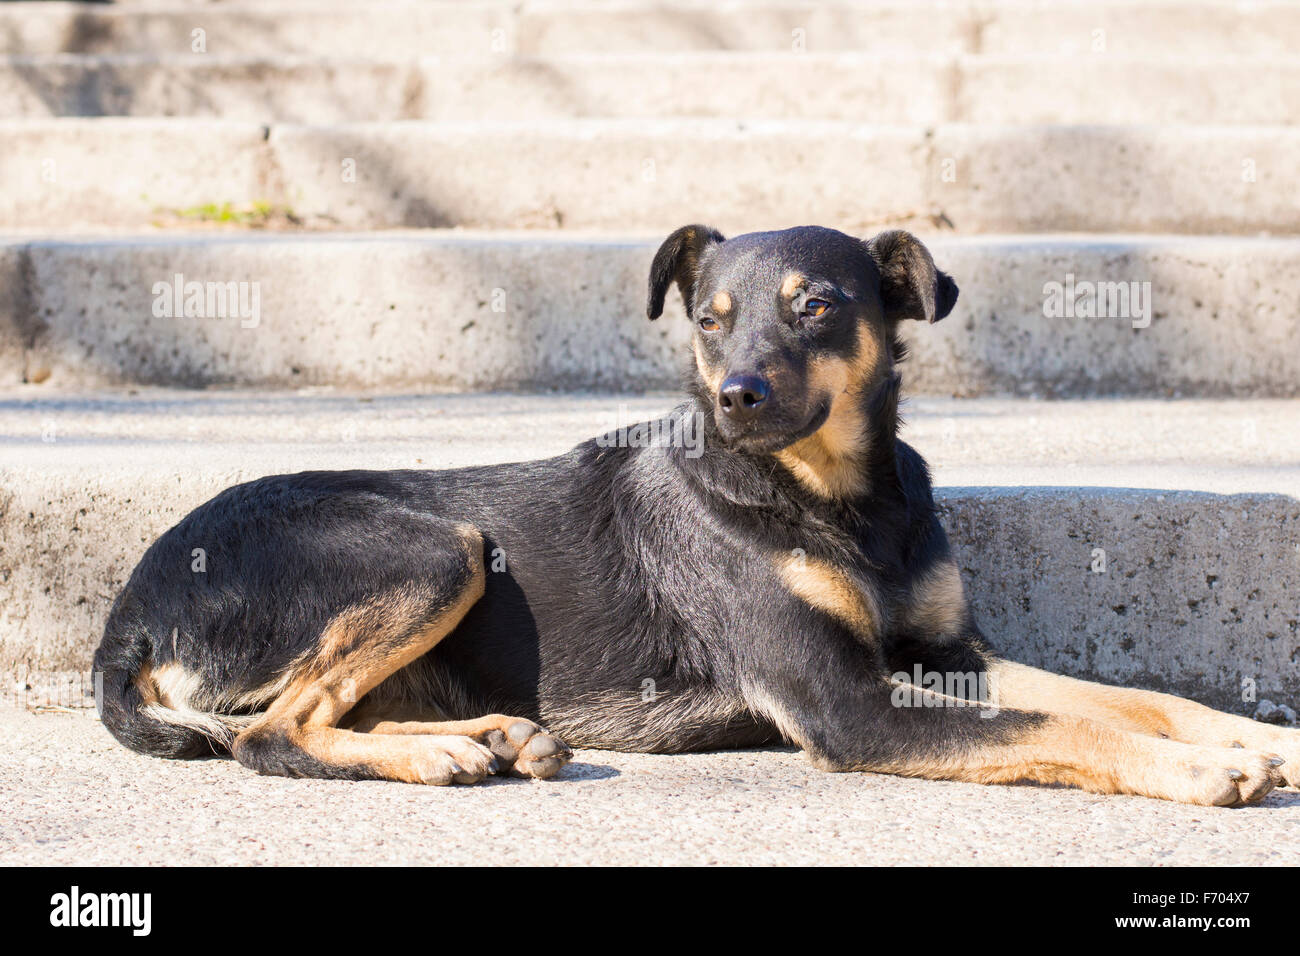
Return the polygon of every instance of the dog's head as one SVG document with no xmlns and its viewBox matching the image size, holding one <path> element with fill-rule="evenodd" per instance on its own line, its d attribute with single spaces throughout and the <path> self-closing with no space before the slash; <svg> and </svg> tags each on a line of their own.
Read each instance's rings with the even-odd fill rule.
<svg viewBox="0 0 1300 956">
<path fill-rule="evenodd" d="M 906 231 L 888 231 L 866 241 L 827 228 L 809 227 L 742 235 L 728 240 L 710 226 L 692 225 L 677 229 L 660 247 L 651 266 L 647 312 L 652 320 L 661 315 L 668 286 L 676 282 L 694 329 L 695 394 L 710 405 L 719 435 L 728 446 L 748 453 L 775 454 L 805 485 L 827 497 L 841 497 L 861 491 L 857 461 L 870 439 L 870 404 L 873 396 L 888 384 L 899 349 L 895 330 L 903 320 L 937 321 L 952 311 L 958 288 L 949 276 L 937 270 L 925 245 Z"/>
</svg>

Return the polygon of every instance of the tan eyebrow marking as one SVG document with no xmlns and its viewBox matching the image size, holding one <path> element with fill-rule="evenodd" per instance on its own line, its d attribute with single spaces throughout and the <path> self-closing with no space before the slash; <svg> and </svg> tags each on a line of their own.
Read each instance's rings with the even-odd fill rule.
<svg viewBox="0 0 1300 956">
<path fill-rule="evenodd" d="M 806 283 L 806 277 L 798 273 L 791 273 L 784 280 L 780 290 L 782 295 L 787 298 L 792 297 Z"/>
<path fill-rule="evenodd" d="M 732 309 L 732 300 L 730 295 L 725 290 L 716 294 L 711 301 L 711 306 L 713 311 L 718 314 L 726 314 Z"/>
</svg>

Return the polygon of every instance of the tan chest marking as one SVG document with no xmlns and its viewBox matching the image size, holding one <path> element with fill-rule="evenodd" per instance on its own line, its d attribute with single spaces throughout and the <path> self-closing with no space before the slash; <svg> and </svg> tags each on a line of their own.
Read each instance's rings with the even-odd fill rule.
<svg viewBox="0 0 1300 956">
<path fill-rule="evenodd" d="M 832 616 L 846 625 L 862 639 L 875 641 L 881 633 L 881 616 L 877 596 L 862 587 L 846 572 L 826 562 L 800 555 L 782 555 L 777 562 L 778 575 L 786 588 L 810 605 Z"/>
<path fill-rule="evenodd" d="M 907 629 L 917 633 L 938 636 L 950 636 L 959 632 L 965 623 L 966 606 L 963 587 L 958 568 L 954 562 L 944 561 L 935 565 L 915 581 L 911 590 L 909 604 L 904 616 L 904 624 Z"/>
</svg>

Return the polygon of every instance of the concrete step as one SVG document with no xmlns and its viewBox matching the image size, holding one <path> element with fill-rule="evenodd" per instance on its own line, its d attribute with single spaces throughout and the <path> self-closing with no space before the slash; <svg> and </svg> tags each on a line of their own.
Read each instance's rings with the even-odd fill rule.
<svg viewBox="0 0 1300 956">
<path fill-rule="evenodd" d="M 991 638 L 1018 659 L 1079 675 L 1170 689 L 1240 712 L 1244 679 L 1258 696 L 1293 703 L 1300 683 L 1300 612 L 1294 600 L 1300 580 L 1300 438 L 1295 401 L 957 401 L 920 398 L 908 402 L 904 434 L 933 464 L 943 515 L 958 550 L 968 590 Z M 669 395 L 368 396 L 337 392 L 288 396 L 245 393 L 52 393 L 29 387 L 4 391 L 0 403 L 0 668 L 23 673 L 86 668 L 112 598 L 150 541 L 202 501 L 231 483 L 265 474 L 319 467 L 446 467 L 550 455 L 583 439 L 663 411 L 677 400 Z"/>
<path fill-rule="evenodd" d="M 967 232 L 1103 231 L 1248 233 L 1298 230 L 1296 168 L 1300 168 L 1300 129 L 1288 127 L 1026 126 L 878 126 L 828 121 L 612 120 L 440 123 L 412 122 L 322 126 L 264 125 L 210 120 L 108 118 L 0 121 L 0 221 L 12 228 L 138 228 L 203 214 L 204 205 L 263 203 L 274 221 L 324 228 L 424 227 L 641 229 L 663 231 L 703 218 L 746 228 L 781 226 L 814 219 L 865 229 L 886 224 L 944 226 Z"/>
<path fill-rule="evenodd" d="M 273 123 L 345 123 L 404 119 L 517 121 L 580 117 L 733 117 L 862 121 L 897 124 L 974 123 L 999 124 L 1300 124 L 1300 57 L 1215 57 L 1032 54 L 999 56 L 925 53 L 785 53 L 743 52 L 643 53 L 639 52 L 570 54 L 549 56 L 378 58 L 208 54 L 60 54 L 0 58 L 0 116 L 186 116 Z"/>
<path fill-rule="evenodd" d="M 1234 52 L 1246 55 L 1288 54 L 1300 43 L 1300 9 L 1282 0 L 1172 2 L 1167 0 L 1040 3 L 1035 0 L 870 0 L 813 4 L 799 0 L 756 0 L 718 4 L 703 0 L 630 0 L 623 2 L 487 0 L 483 2 L 424 2 L 310 3 L 263 2 L 127 4 L 13 3 L 0 4 L 0 53 L 103 52 L 190 53 L 196 46 L 196 29 L 207 53 L 232 53 L 393 56 L 470 52 L 485 56 L 514 52 L 543 53 L 597 50 L 623 52 L 731 49 L 822 52 L 847 50 L 940 52 L 1142 54 L 1161 52 L 1189 56 Z"/>
<path fill-rule="evenodd" d="M 690 331 L 673 292 L 668 315 L 653 324 L 644 318 L 645 281 L 660 235 L 621 238 L 606 235 L 414 231 L 382 234 L 290 236 L 234 234 L 62 240 L 0 239 L 0 383 L 43 382 L 54 388 L 131 384 L 289 388 L 306 385 L 402 389 L 654 388 L 675 385 Z M 938 325 L 905 329 L 915 353 L 905 368 L 910 388 L 924 394 L 1294 396 L 1300 394 L 1300 239 L 1026 236 L 955 238 L 925 235 L 939 264 L 955 276 L 963 292 L 954 313 Z M 1083 318 L 1084 283 L 1140 283 L 1125 317 Z M 188 317 L 166 299 L 178 273 L 184 282 L 205 283 L 204 318 Z M 1048 283 L 1077 286 L 1075 317 L 1045 315 Z M 235 283 L 244 300 L 207 303 L 206 283 Z"/>
</svg>

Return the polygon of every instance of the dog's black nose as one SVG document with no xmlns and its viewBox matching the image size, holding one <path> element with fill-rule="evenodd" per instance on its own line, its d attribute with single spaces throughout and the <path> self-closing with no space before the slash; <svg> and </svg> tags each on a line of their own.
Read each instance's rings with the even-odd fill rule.
<svg viewBox="0 0 1300 956">
<path fill-rule="evenodd" d="M 730 419 L 737 422 L 747 422 L 753 420 L 762 410 L 770 395 L 770 386 L 763 378 L 751 375 L 739 375 L 729 377 L 722 383 L 718 397 L 719 405 L 725 415 Z"/>
</svg>

